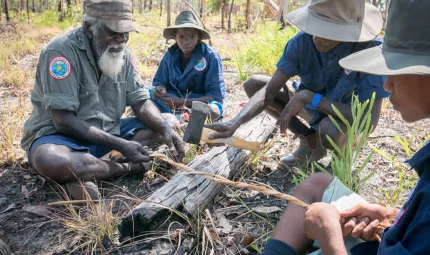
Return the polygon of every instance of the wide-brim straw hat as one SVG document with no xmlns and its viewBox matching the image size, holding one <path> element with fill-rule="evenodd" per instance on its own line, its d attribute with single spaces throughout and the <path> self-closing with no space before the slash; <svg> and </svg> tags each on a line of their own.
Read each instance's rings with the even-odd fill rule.
<svg viewBox="0 0 430 255">
<path fill-rule="evenodd" d="M 341 60 L 340 65 L 346 69 L 379 75 L 398 75 L 403 74 L 430 75 L 430 32 L 430 15 L 427 14 L 430 9 L 430 1 L 426 0 L 419 0 L 415 1 L 405 0 L 392 0 L 389 9 L 385 36 L 383 44 L 351 55 Z"/>
<path fill-rule="evenodd" d="M 177 17 L 175 21 L 175 24 L 164 29 L 163 34 L 163 36 L 167 39 L 175 39 L 176 34 L 176 30 L 182 28 L 193 28 L 198 30 L 202 33 L 201 34 L 200 40 L 210 39 L 210 35 L 209 34 L 203 27 L 203 26 L 192 11 L 186 10 L 187 11 L 182 11 Z"/>
<path fill-rule="evenodd" d="M 358 42 L 369 41 L 378 36 L 382 29 L 383 25 L 383 21 L 381 13 L 375 6 L 365 3 L 365 0 L 309 0 L 306 4 L 295 10 L 289 13 L 286 17 L 289 22 L 306 33 L 319 37 L 331 40 L 345 42 Z"/>
</svg>

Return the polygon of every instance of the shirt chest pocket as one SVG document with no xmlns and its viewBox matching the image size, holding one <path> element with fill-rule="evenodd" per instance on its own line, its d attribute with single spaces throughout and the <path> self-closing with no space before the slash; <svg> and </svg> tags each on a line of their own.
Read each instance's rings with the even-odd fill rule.
<svg viewBox="0 0 430 255">
<path fill-rule="evenodd" d="M 98 90 L 99 92 L 99 87 L 93 82 L 85 82 L 80 85 L 79 98 L 79 100 L 80 104 L 78 112 L 79 115 L 87 116 L 91 115 L 96 114 L 97 111 L 99 111 L 100 101 L 99 95 Z"/>
<path fill-rule="evenodd" d="M 104 86 L 106 97 L 106 110 L 109 116 L 110 117 L 114 119 L 119 120 L 122 115 L 125 111 L 126 105 L 126 99 L 127 81 L 122 81 L 118 82 L 115 82 L 111 84 L 105 84 Z"/>
</svg>

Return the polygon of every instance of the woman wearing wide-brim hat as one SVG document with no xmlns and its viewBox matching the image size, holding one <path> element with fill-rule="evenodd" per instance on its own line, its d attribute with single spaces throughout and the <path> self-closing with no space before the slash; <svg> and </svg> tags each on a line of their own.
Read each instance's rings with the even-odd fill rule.
<svg viewBox="0 0 430 255">
<path fill-rule="evenodd" d="M 175 113 L 182 110 L 185 107 L 191 107 L 193 101 L 207 102 L 211 108 L 211 119 L 215 120 L 219 119 L 223 112 L 223 100 L 226 94 L 222 70 L 222 63 L 221 59 L 216 51 L 201 40 L 211 39 L 209 33 L 205 30 L 195 14 L 191 11 L 186 10 L 181 12 L 175 20 L 175 24 L 164 29 L 163 34 L 166 39 L 173 39 L 177 42 L 170 47 L 163 57 L 153 80 L 153 84 L 154 88 L 151 92 L 151 97 L 163 113 Z"/>
</svg>

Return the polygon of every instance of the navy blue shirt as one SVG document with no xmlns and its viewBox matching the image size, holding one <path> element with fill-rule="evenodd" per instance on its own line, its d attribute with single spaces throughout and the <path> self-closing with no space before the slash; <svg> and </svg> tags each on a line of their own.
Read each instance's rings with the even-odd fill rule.
<svg viewBox="0 0 430 255">
<path fill-rule="evenodd" d="M 375 242 L 367 242 L 359 244 L 351 249 L 352 254 L 403 255 L 407 255 L 430 254 L 430 241 L 426 239 L 430 237 L 430 143 L 428 143 L 412 157 L 408 162 L 417 173 L 420 178 L 407 201 L 404 205 L 393 225 L 385 229 L 382 238 L 381 242 L 378 247 Z"/>
<path fill-rule="evenodd" d="M 295 88 L 299 91 L 305 89 L 321 94 L 329 100 L 349 104 L 351 104 L 352 94 L 358 95 L 360 102 L 366 101 L 372 97 L 374 91 L 376 94 L 376 99 L 380 99 L 389 96 L 389 93 L 384 90 L 383 87 L 386 77 L 362 73 L 357 77 L 358 73 L 343 69 L 339 64 L 339 60 L 355 52 L 365 49 L 380 45 L 383 39 L 377 38 L 369 42 L 343 42 L 328 52 L 319 52 L 313 43 L 312 36 L 303 32 L 299 32 L 296 36 L 289 40 L 280 59 L 277 64 L 277 68 L 289 77 L 300 76 L 300 83 L 295 83 Z M 318 123 L 325 115 L 307 108 L 314 113 L 314 118 L 310 123 Z"/>
<path fill-rule="evenodd" d="M 210 96 L 219 101 L 224 99 L 226 95 L 224 80 L 222 70 L 222 61 L 217 52 L 205 43 L 201 42 L 198 43 L 190 61 L 183 72 L 181 72 L 180 63 L 181 51 L 177 44 L 171 46 L 163 57 L 158 69 L 153 80 L 153 86 L 164 85 L 166 86 L 168 92 L 182 98 L 188 97 L 190 98 L 194 98 L 206 96 Z"/>
</svg>

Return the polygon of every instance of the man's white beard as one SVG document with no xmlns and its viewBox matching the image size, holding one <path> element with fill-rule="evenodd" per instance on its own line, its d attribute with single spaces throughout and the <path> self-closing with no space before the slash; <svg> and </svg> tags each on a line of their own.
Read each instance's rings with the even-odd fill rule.
<svg viewBox="0 0 430 255">
<path fill-rule="evenodd" d="M 124 53 L 125 55 L 124 46 L 122 51 L 113 53 L 108 51 L 111 48 L 116 48 L 118 47 L 109 46 L 101 55 L 98 61 L 98 65 L 100 69 L 102 72 L 116 82 L 117 76 L 121 71 L 124 64 Z"/>
</svg>

